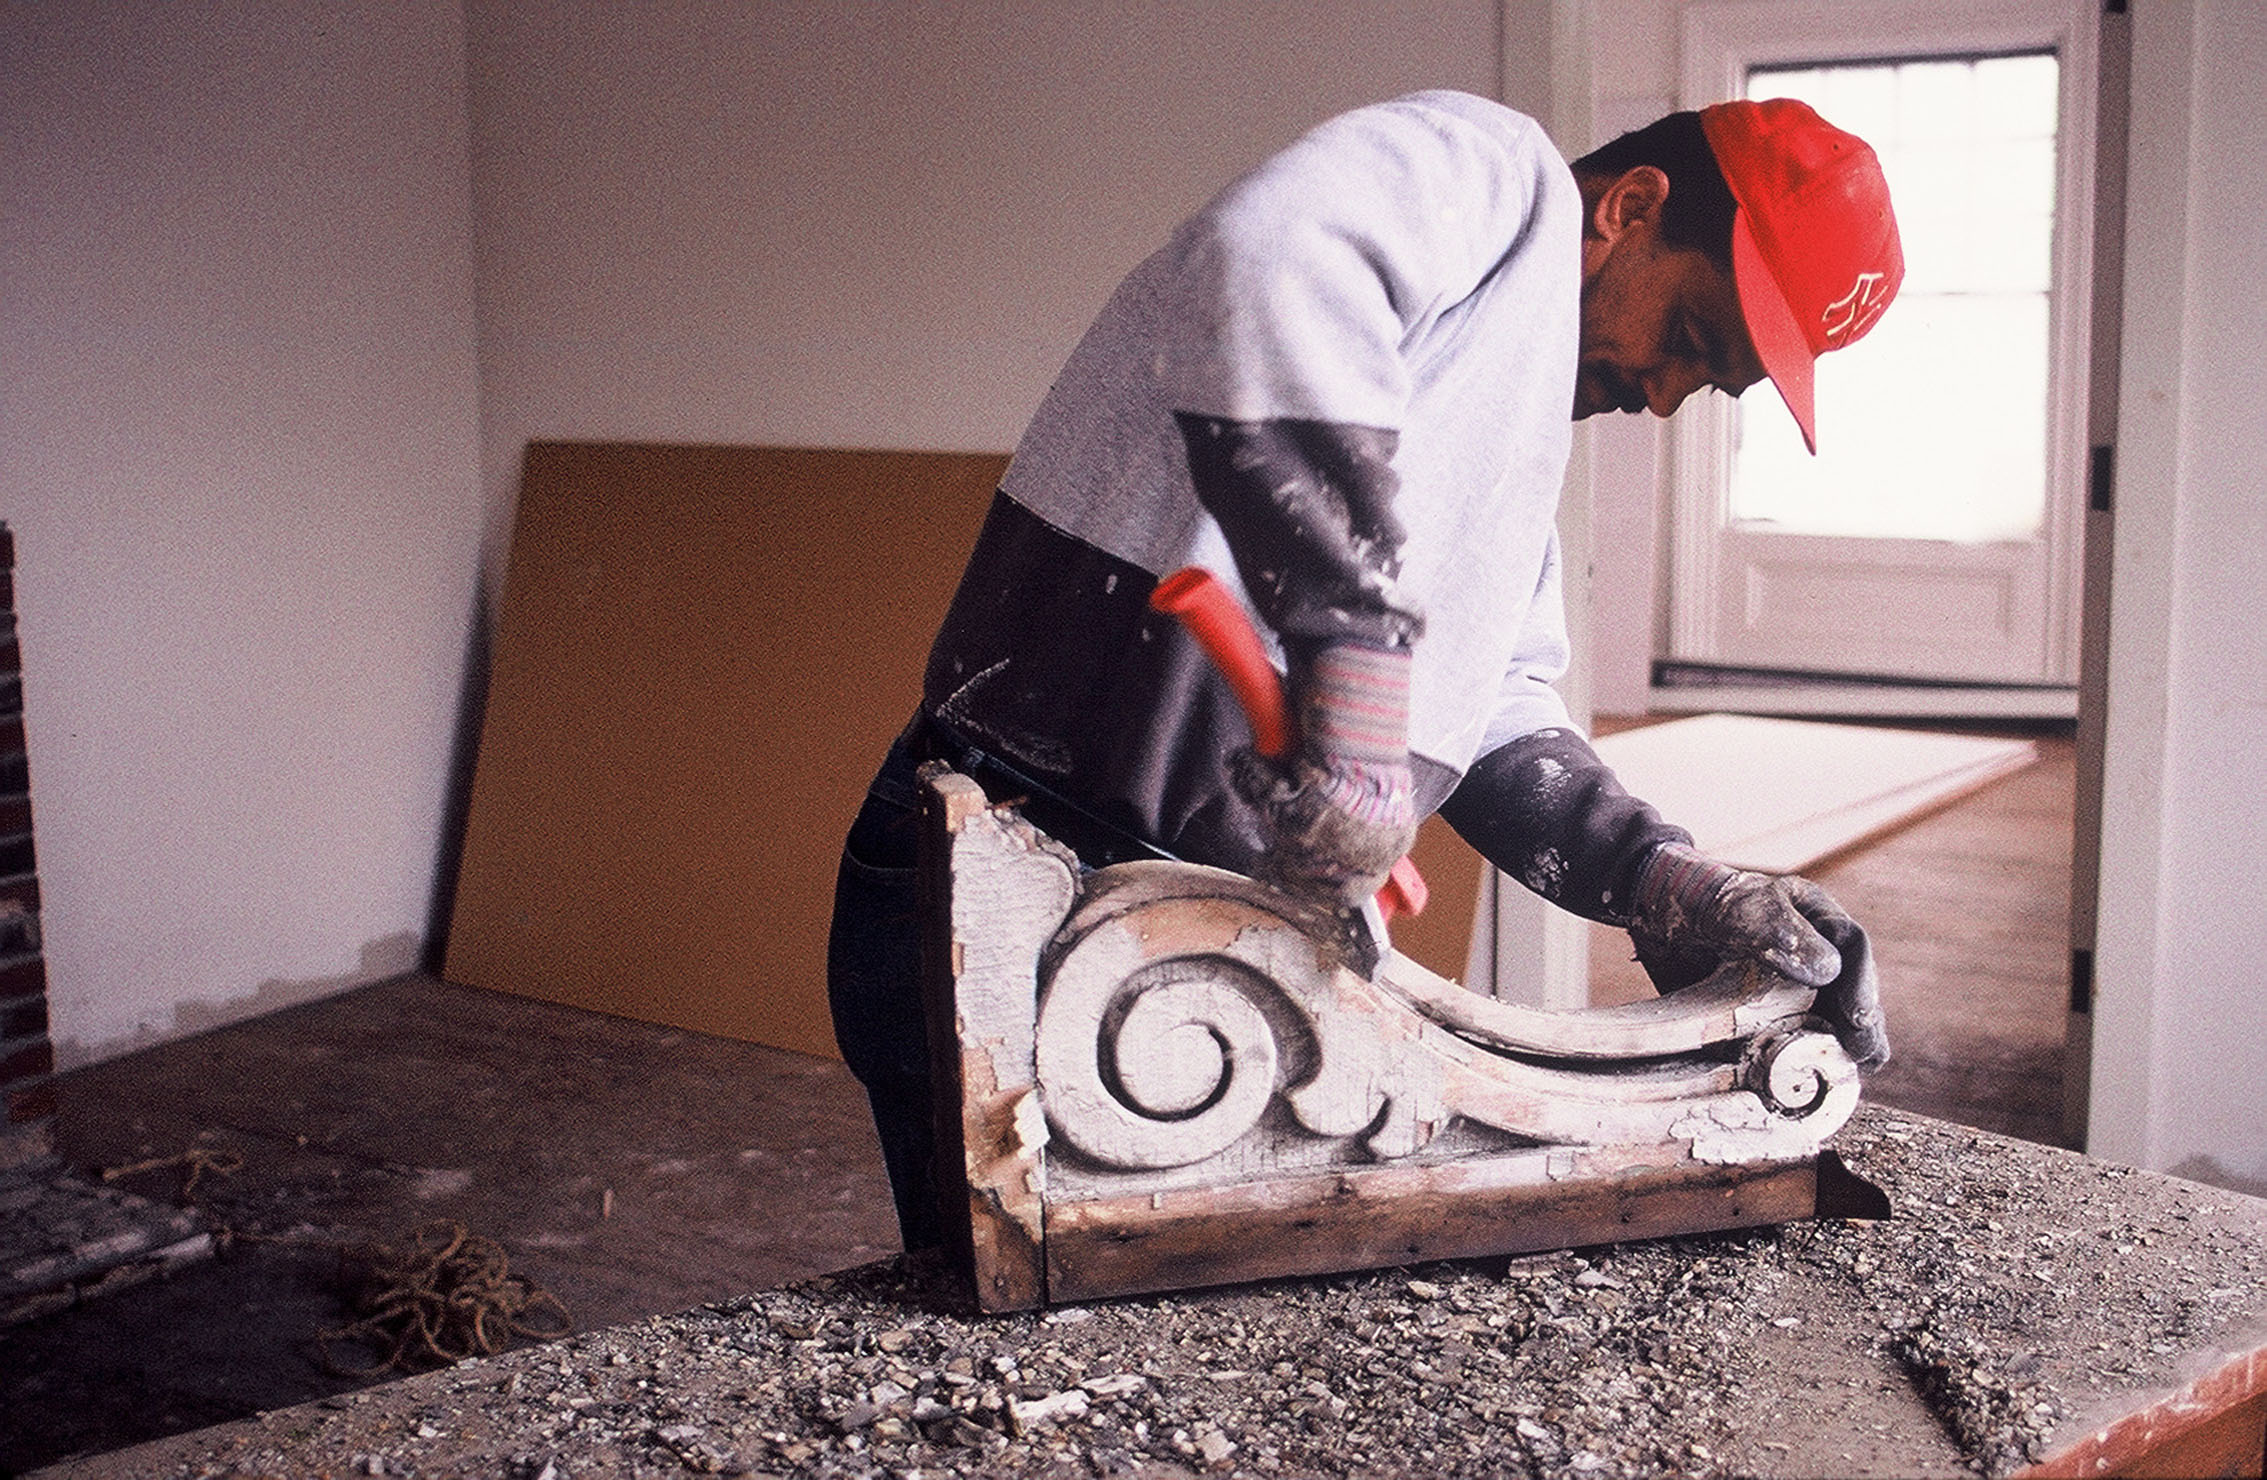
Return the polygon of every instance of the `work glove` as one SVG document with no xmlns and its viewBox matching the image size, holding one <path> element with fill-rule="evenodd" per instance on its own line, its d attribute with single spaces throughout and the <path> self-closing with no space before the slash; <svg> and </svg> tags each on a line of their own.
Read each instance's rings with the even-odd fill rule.
<svg viewBox="0 0 2267 1480">
<path fill-rule="evenodd" d="M 1255 872 L 1275 887 L 1338 912 L 1358 908 L 1382 887 L 1391 868 L 1411 847 L 1417 832 L 1407 734 L 1409 650 L 1348 643 L 1323 646 L 1292 664 L 1291 683 L 1297 741 L 1289 756 L 1280 760 L 1243 748 L 1230 757 L 1236 790 L 1259 812 L 1267 846 Z"/>
<path fill-rule="evenodd" d="M 1812 1009 L 1861 1067 L 1877 1068 L 1890 1059 L 1876 970 L 1866 932 L 1818 885 L 1800 877 L 1767 875 L 1722 864 L 1683 844 L 1669 843 L 1654 850 L 1640 870 L 1630 931 L 1639 959 L 1662 992 L 1674 991 L 1711 975 L 1725 960 L 1752 960 L 1819 992 Z"/>
</svg>

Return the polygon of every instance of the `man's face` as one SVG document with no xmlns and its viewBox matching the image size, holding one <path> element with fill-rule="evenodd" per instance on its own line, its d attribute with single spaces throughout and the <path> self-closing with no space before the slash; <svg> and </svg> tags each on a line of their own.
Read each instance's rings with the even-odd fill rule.
<svg viewBox="0 0 2267 1480">
<path fill-rule="evenodd" d="M 1660 205 L 1668 185 L 1660 171 L 1641 167 L 1611 184 L 1591 209 L 1591 233 L 1584 238 L 1580 346 L 1573 415 L 1577 421 L 1602 412 L 1647 410 L 1666 418 L 1694 391 L 1713 385 L 1735 396 L 1765 376 L 1745 327 L 1731 274 L 1697 249 L 1664 245 L 1659 234 Z"/>
</svg>

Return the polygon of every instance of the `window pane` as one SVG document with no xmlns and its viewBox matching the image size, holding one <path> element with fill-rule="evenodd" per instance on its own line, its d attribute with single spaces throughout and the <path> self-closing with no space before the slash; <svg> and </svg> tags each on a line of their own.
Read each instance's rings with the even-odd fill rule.
<svg viewBox="0 0 2267 1480">
<path fill-rule="evenodd" d="M 1898 133 L 1901 142 L 1934 142 L 1957 145 L 1974 138 L 1974 69 L 1971 62 L 1915 62 L 1888 69 L 1896 75 L 1899 85 Z"/>
<path fill-rule="evenodd" d="M 1908 274 L 1896 305 L 1859 345 L 1821 357 L 1816 373 L 1821 456 L 1806 455 L 1795 427 L 1767 386 L 1752 391 L 1737 410 L 1731 505 L 1734 521 L 1796 533 L 1967 541 L 2032 538 L 2044 521 L 2058 62 L 2053 55 L 1761 69 L 1750 77 L 1750 97 L 1797 96 L 1876 147 L 1896 203 Z"/>
<path fill-rule="evenodd" d="M 1990 136 L 2006 138 L 2036 138 L 2052 140 L 2057 131 L 2059 115 L 2059 69 L 2056 58 L 2048 53 L 2022 56 L 1985 58 L 1975 63 L 1980 113 L 1978 126 Z"/>
<path fill-rule="evenodd" d="M 1900 304 L 1857 346 L 1822 357 L 1818 364 L 1819 456 L 1811 457 L 1768 383 L 1744 397 L 1734 466 L 1735 518 L 1800 533 L 1968 541 L 2026 538 L 2036 534 L 2044 511 L 2047 335 L 2045 299 L 2037 294 L 1936 296 Z"/>
</svg>

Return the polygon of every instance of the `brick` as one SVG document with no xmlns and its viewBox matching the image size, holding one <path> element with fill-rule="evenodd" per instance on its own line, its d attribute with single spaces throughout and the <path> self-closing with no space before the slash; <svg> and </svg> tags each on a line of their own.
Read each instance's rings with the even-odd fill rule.
<svg viewBox="0 0 2267 1480">
<path fill-rule="evenodd" d="M 29 793 L 28 759 L 20 749 L 12 753 L 0 752 L 0 795 Z"/>
<path fill-rule="evenodd" d="M 43 1033 L 39 1038 L 0 1044 L 0 1085 L 13 1086 L 21 1082 L 52 1075 L 54 1067 L 53 1049 Z"/>
<path fill-rule="evenodd" d="M 44 993 L 0 1004 L 0 1040 L 47 1036 L 49 1027 L 49 1015 Z"/>
<path fill-rule="evenodd" d="M 39 886 L 36 877 L 0 878 L 0 911 L 12 904 L 25 911 L 36 915 L 40 910 L 41 906 Z"/>
<path fill-rule="evenodd" d="M 34 873 L 35 869 L 35 856 L 33 840 L 28 833 L 12 836 L 0 835 L 0 877 Z"/>
<path fill-rule="evenodd" d="M 0 902 L 0 972 L 15 964 L 15 958 L 39 954 L 41 947 L 39 917 L 11 903 Z"/>
<path fill-rule="evenodd" d="M 46 979 L 43 959 L 35 954 L 27 958 L 20 958 L 0 966 L 0 1002 L 13 1002 L 29 996 L 44 996 Z"/>
<path fill-rule="evenodd" d="M 32 832 L 32 809 L 28 796 L 0 797 L 0 835 L 9 835 Z"/>
</svg>

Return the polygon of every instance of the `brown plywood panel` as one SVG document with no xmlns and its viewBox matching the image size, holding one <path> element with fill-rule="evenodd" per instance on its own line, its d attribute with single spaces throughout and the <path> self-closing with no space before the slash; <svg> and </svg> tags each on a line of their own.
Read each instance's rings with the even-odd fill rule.
<svg viewBox="0 0 2267 1480">
<path fill-rule="evenodd" d="M 824 989 L 825 941 L 838 848 L 874 766 L 917 700 L 921 666 L 1006 461 L 1004 455 L 537 442 L 528 450 L 444 970 L 450 980 L 812 1053 L 835 1054 Z M 1480 863 L 1437 819 L 1416 849 L 1433 894 L 1423 918 L 1396 922 L 1395 943 L 1445 976 L 1462 974 Z"/>
<path fill-rule="evenodd" d="M 834 1054 L 824 983 L 825 943 L 839 843 L 875 766 L 918 699 L 920 668 L 1006 461 L 1005 456 L 608 444 L 531 444 L 527 457 L 444 971 L 452 980 L 801 1051 Z"/>
<path fill-rule="evenodd" d="M 1389 932 L 1396 950 L 1442 976 L 1461 981 L 1467 966 L 1474 912 L 1485 862 L 1444 820 L 1436 816 L 1424 822 L 1411 855 L 1427 883 L 1430 898 L 1422 915 L 1392 921 Z"/>
</svg>

